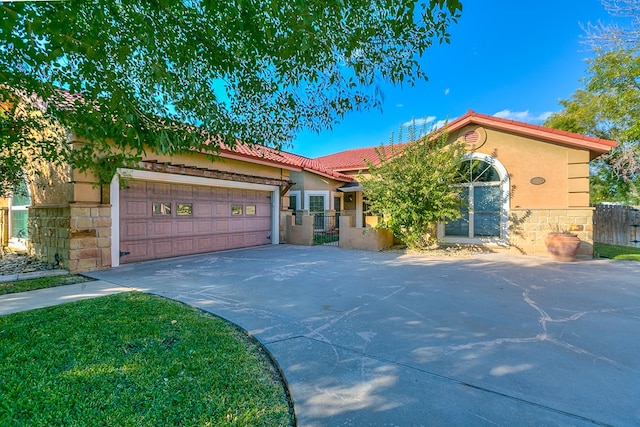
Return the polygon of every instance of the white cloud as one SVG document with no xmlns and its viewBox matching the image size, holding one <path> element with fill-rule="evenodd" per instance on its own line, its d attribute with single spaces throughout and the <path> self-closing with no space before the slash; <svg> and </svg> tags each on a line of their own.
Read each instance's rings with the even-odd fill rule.
<svg viewBox="0 0 640 427">
<path fill-rule="evenodd" d="M 434 124 L 434 129 L 439 129 L 444 126 L 452 120 L 442 119 L 437 121 Z"/>
<path fill-rule="evenodd" d="M 449 94 L 450 92 L 450 88 L 446 88 L 444 91 L 445 96 Z"/>
<path fill-rule="evenodd" d="M 411 125 L 421 126 L 432 122 L 437 118 L 434 116 L 426 116 L 428 117 L 420 118 L 415 118 L 410 121 L 403 123 L 403 126 L 413 126 Z"/>
<path fill-rule="evenodd" d="M 538 124 L 544 122 L 553 112 L 545 112 L 535 115 L 536 114 L 531 114 L 529 110 L 521 111 L 513 111 L 506 109 L 498 112 L 493 115 L 493 116 L 506 119 Z"/>
<path fill-rule="evenodd" d="M 399 103 L 397 104 L 396 105 L 397 108 L 402 108 L 403 106 L 403 104 Z"/>
</svg>

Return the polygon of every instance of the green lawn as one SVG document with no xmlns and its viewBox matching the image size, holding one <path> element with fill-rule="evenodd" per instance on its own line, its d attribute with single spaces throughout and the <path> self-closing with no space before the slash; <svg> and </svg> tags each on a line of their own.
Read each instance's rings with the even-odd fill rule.
<svg viewBox="0 0 640 427">
<path fill-rule="evenodd" d="M 54 276 L 7 282 L 0 282 L 0 295 L 52 287 L 72 284 L 81 283 L 93 280 L 79 275 L 63 275 L 59 276 Z"/>
<path fill-rule="evenodd" d="M 170 300 L 141 293 L 125 293 L 0 317 L 0 426 L 210 426 L 228 425 L 241 426 L 285 426 L 294 424 L 291 406 L 280 376 L 262 347 L 236 327 L 221 319 Z"/>
<path fill-rule="evenodd" d="M 594 253 L 598 254 L 602 258 L 609 258 L 619 260 L 625 260 L 640 261 L 640 248 L 612 245 L 600 243 L 594 243 Z"/>
</svg>

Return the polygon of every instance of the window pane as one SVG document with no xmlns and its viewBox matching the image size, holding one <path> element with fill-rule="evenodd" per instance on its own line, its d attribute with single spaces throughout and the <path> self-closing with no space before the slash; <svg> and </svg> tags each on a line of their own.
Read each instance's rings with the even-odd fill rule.
<svg viewBox="0 0 640 427">
<path fill-rule="evenodd" d="M 31 200 L 27 188 L 25 181 L 21 181 L 16 187 L 12 197 L 12 206 L 31 206 Z"/>
<path fill-rule="evenodd" d="M 152 214 L 155 215 L 171 215 L 171 203 L 168 203 L 154 202 L 152 206 Z"/>
<path fill-rule="evenodd" d="M 28 212 L 27 210 L 13 210 L 11 213 L 11 238 L 15 238 L 26 239 L 28 236 L 28 230 L 27 226 Z"/>
<path fill-rule="evenodd" d="M 464 182 L 470 183 L 473 182 L 500 182 L 500 177 L 496 169 L 489 163 L 484 160 L 474 159 L 461 162 L 459 173 Z"/>
<path fill-rule="evenodd" d="M 297 196 L 295 195 L 290 195 L 289 198 L 289 209 L 292 210 L 296 210 L 297 208 Z"/>
<path fill-rule="evenodd" d="M 311 195 L 309 198 L 309 211 L 312 212 L 324 212 L 324 196 L 320 195 L 321 196 L 315 195 Z"/>
<path fill-rule="evenodd" d="M 467 195 L 464 197 L 463 204 L 464 204 L 461 210 L 462 217 L 459 220 L 451 221 L 445 224 L 445 235 L 450 236 L 458 236 L 469 237 L 469 211 L 467 207 L 469 202 L 468 197 L 468 189 L 465 188 L 463 195 Z"/>
<path fill-rule="evenodd" d="M 190 203 L 178 203 L 177 206 L 177 215 L 182 215 L 189 216 L 193 214 L 193 205 Z"/>
<path fill-rule="evenodd" d="M 483 187 L 474 187 L 474 235 L 479 237 L 500 236 L 500 224 L 501 194 L 500 187 L 496 186 L 485 186 Z"/>
</svg>

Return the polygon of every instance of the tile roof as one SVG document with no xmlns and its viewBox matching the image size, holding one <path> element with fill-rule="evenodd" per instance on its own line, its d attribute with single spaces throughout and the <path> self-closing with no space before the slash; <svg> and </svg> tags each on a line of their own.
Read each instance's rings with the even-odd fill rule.
<svg viewBox="0 0 640 427">
<path fill-rule="evenodd" d="M 469 110 L 466 114 L 454 120 L 444 127 L 440 128 L 437 132 L 440 132 L 446 129 L 449 132 L 453 132 L 469 124 L 476 124 L 491 127 L 525 136 L 537 138 L 571 147 L 587 149 L 598 155 L 602 154 L 618 144 L 615 141 L 607 140 L 557 129 L 497 117 L 474 112 L 473 110 Z"/>
<path fill-rule="evenodd" d="M 377 166 L 380 162 L 377 152 L 381 146 L 376 146 L 374 147 L 369 147 L 352 149 L 324 156 L 315 159 L 331 170 L 338 171 L 352 171 L 362 169 L 368 169 L 368 164 L 369 162 Z M 402 144 L 394 144 L 395 149 L 401 149 L 406 143 Z M 391 155 L 388 149 L 386 153 L 387 158 Z M 387 144 L 385 148 L 389 147 Z"/>
<path fill-rule="evenodd" d="M 469 110 L 466 114 L 454 120 L 436 131 L 436 135 L 445 130 L 452 133 L 469 124 L 476 124 L 491 127 L 525 136 L 533 137 L 562 145 L 589 150 L 594 158 L 618 144 L 614 141 L 607 140 L 570 132 L 522 122 L 482 114 Z M 348 150 L 316 158 L 320 162 L 327 168 L 339 172 L 353 171 L 367 168 L 368 161 L 377 166 L 379 160 L 376 152 L 377 146 Z M 397 144 L 396 147 L 400 147 L 405 144 Z"/>
<path fill-rule="evenodd" d="M 349 182 L 353 181 L 353 177 L 343 174 L 328 167 L 316 159 L 311 159 L 303 156 L 269 147 L 254 145 L 252 146 L 238 142 L 234 148 L 230 148 L 222 143 L 220 147 L 220 155 L 225 158 L 231 158 L 255 163 L 272 165 L 275 164 L 287 169 L 298 171 L 306 171 L 342 182 Z"/>
</svg>

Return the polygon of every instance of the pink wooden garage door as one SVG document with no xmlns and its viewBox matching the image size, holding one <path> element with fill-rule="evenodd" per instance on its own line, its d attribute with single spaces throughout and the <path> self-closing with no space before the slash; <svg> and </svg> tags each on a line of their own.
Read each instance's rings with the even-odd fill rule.
<svg viewBox="0 0 640 427">
<path fill-rule="evenodd" d="M 268 192 L 130 180 L 127 184 L 128 188 L 120 190 L 120 262 L 124 263 L 164 258 L 229 249 L 269 244 L 271 231 L 271 204 Z"/>
</svg>

